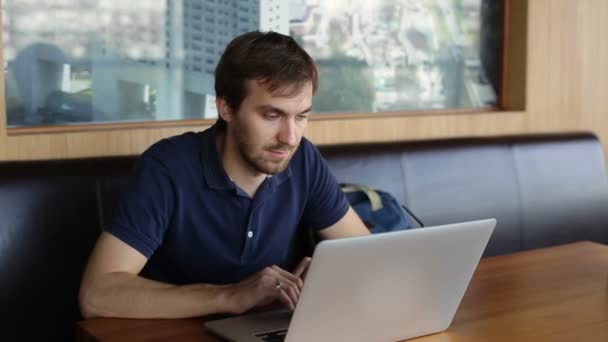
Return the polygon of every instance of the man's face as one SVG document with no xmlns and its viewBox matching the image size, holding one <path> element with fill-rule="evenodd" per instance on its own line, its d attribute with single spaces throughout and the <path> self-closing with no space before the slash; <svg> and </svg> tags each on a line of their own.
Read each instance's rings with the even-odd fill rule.
<svg viewBox="0 0 608 342">
<path fill-rule="evenodd" d="M 300 143 L 307 123 L 312 101 L 312 84 L 308 83 L 304 85 L 292 95 L 287 97 L 271 93 L 262 85 L 256 81 L 248 81 L 247 88 L 248 92 L 237 113 L 229 114 L 229 121 L 228 138 L 234 140 L 238 149 L 240 157 L 252 170 L 269 175 L 280 173 L 285 169 Z"/>
</svg>

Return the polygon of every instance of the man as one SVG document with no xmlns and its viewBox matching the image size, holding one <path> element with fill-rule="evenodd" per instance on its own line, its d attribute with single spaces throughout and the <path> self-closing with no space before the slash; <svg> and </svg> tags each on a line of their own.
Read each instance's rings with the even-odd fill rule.
<svg viewBox="0 0 608 342">
<path fill-rule="evenodd" d="M 160 141 L 148 149 L 137 161 L 128 189 L 94 248 L 82 281 L 79 299 L 82 313 L 86 318 L 102 316 L 142 318 L 172 318 L 198 316 L 216 313 L 240 313 L 277 300 L 294 310 L 303 284 L 302 275 L 311 259 L 304 259 L 293 273 L 284 270 L 289 243 L 299 225 L 303 224 L 317 229 L 321 238 L 328 239 L 368 234 L 367 229 L 349 205 L 318 151 L 303 136 L 317 84 L 317 71 L 311 58 L 292 38 L 276 33 L 249 32 L 236 38 L 228 45 L 217 67 L 215 86 L 219 118 L 217 124 L 202 132 L 185 134 Z"/>
</svg>

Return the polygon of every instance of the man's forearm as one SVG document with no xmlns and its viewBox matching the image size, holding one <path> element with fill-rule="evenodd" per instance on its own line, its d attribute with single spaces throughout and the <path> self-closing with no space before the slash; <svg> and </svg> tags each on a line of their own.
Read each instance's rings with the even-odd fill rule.
<svg viewBox="0 0 608 342">
<path fill-rule="evenodd" d="M 230 286 L 223 286 L 199 284 L 179 286 L 158 282 L 127 273 L 110 273 L 93 280 L 91 285 L 81 288 L 80 301 L 81 312 L 85 318 L 102 317 L 149 318 L 179 318 L 200 316 L 215 313 L 227 313 L 235 311 L 230 302 Z"/>
</svg>

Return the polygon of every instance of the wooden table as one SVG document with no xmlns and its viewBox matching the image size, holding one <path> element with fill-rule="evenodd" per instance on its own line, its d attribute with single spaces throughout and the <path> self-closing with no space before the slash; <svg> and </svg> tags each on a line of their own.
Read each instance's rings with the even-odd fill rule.
<svg viewBox="0 0 608 342">
<path fill-rule="evenodd" d="M 572 244 L 482 259 L 469 286 L 453 322 L 448 331 L 412 340 L 417 342 L 460 341 L 608 341 L 608 246 L 589 242 L 581 242 Z M 82 340 L 117 341 L 221 341 L 204 330 L 201 319 L 155 320 L 109 319 L 95 319 L 77 323 L 77 337 Z"/>
</svg>

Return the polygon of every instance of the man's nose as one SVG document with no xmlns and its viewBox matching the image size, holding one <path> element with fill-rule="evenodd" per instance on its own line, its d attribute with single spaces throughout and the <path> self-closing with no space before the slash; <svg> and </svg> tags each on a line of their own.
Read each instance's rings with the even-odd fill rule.
<svg viewBox="0 0 608 342">
<path fill-rule="evenodd" d="M 291 147 L 295 147 L 297 140 L 296 123 L 291 119 L 287 119 L 283 121 L 281 129 L 278 137 L 280 143 L 289 145 Z"/>
</svg>

